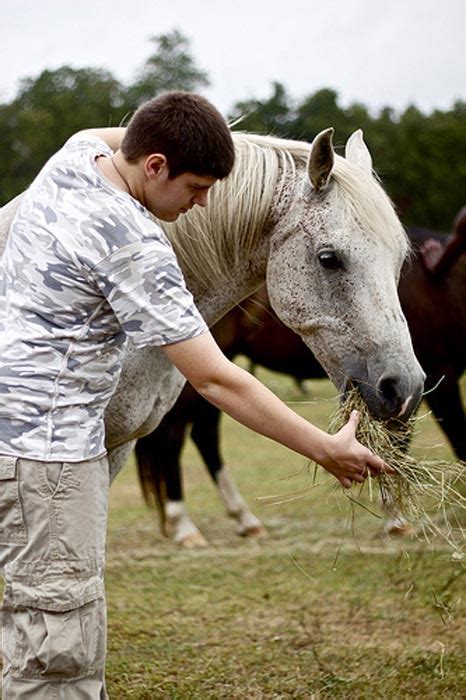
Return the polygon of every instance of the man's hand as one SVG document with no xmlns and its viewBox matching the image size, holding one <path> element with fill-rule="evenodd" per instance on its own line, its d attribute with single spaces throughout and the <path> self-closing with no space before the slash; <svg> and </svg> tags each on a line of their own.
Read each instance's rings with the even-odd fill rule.
<svg viewBox="0 0 466 700">
<path fill-rule="evenodd" d="M 328 456 L 320 459 L 320 463 L 324 468 L 335 476 L 344 488 L 350 488 L 353 481 L 363 482 L 369 474 L 376 476 L 384 471 L 390 473 L 395 473 L 383 460 L 356 440 L 356 433 L 360 417 L 359 411 L 352 411 L 348 422 L 334 435 L 328 436 Z"/>
<path fill-rule="evenodd" d="M 126 132 L 126 128 L 122 127 L 105 127 L 103 128 L 95 128 L 83 130 L 77 133 L 85 135 L 93 136 L 100 139 L 106 143 L 113 151 L 117 151 L 120 147 L 122 141 Z"/>
</svg>

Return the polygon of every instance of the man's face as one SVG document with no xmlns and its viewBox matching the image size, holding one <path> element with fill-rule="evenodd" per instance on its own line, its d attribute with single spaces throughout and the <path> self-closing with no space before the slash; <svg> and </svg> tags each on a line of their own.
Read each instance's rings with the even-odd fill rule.
<svg viewBox="0 0 466 700">
<path fill-rule="evenodd" d="M 217 179 L 210 176 L 200 176 L 189 172 L 183 173 L 172 179 L 168 178 L 169 173 L 168 168 L 164 168 L 157 177 L 147 179 L 145 185 L 145 206 L 158 218 L 164 221 L 173 222 L 181 215 L 196 205 L 204 207 L 208 204 L 208 192 Z"/>
</svg>

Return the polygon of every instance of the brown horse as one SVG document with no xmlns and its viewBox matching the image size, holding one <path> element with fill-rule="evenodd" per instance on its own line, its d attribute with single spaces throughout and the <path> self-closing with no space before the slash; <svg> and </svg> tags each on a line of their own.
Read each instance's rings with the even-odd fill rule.
<svg viewBox="0 0 466 700">
<path fill-rule="evenodd" d="M 466 308 L 464 303 L 466 284 L 466 207 L 455 220 L 454 233 L 445 246 L 441 243 L 442 237 L 430 231 L 415 229 L 409 231 L 413 247 L 413 257 L 403 267 L 399 290 L 402 306 L 408 322 L 416 354 L 427 375 L 425 398 L 459 458 L 466 461 L 466 423 L 459 387 L 459 380 L 465 368 L 466 348 Z M 176 404 L 153 433 L 137 442 L 136 451 L 141 484 L 147 502 L 157 503 L 164 532 L 170 531 L 176 541 L 188 546 L 205 542 L 202 536 L 181 506 L 183 498 L 180 455 L 187 429 L 191 425 L 191 436 L 224 500 L 227 510 L 238 522 L 240 534 L 247 535 L 262 533 L 261 523 L 250 511 L 234 485 L 221 456 L 219 444 L 219 426 L 220 412 L 202 398 L 187 384 Z M 291 376 L 299 381 L 309 378 L 325 378 L 325 372 L 301 339 L 281 323 L 272 311 L 264 288 L 228 313 L 213 329 L 217 342 L 229 358 L 244 354 L 254 363 Z"/>
<path fill-rule="evenodd" d="M 466 207 L 463 207 L 454 221 L 453 234 L 443 247 L 437 234 L 421 229 L 413 229 L 409 231 L 415 255 L 411 263 L 405 263 L 399 287 L 399 293 L 404 313 L 408 322 L 416 354 L 427 375 L 425 398 L 458 458 L 466 462 L 466 421 L 460 392 L 459 381 L 465 369 L 466 357 Z"/>
</svg>

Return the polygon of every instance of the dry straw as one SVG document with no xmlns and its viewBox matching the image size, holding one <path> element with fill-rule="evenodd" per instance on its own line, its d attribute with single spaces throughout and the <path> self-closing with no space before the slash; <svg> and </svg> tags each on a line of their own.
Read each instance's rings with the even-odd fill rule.
<svg viewBox="0 0 466 700">
<path fill-rule="evenodd" d="M 462 557 L 461 552 L 465 533 L 460 521 L 466 507 L 466 498 L 461 491 L 466 471 L 466 464 L 430 459 L 409 454 L 407 450 L 414 425 L 420 419 L 412 418 L 406 423 L 397 425 L 395 429 L 390 429 L 385 422 L 374 419 L 370 414 L 359 392 L 355 389 L 349 393 L 332 418 L 329 427 L 331 433 L 337 432 L 348 420 L 352 410 L 358 410 L 360 414 L 357 436 L 358 440 L 378 455 L 394 470 L 396 474 L 382 474 L 376 478 L 384 510 L 391 517 L 401 520 L 405 519 L 412 525 L 417 535 L 422 535 L 428 541 L 440 536 L 453 548 L 455 557 Z M 369 476 L 367 480 L 370 499 L 373 497 L 373 480 Z"/>
</svg>

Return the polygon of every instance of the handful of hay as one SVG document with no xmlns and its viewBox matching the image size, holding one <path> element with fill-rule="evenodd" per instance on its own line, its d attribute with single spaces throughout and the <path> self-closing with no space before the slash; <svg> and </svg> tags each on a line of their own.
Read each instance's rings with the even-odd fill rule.
<svg viewBox="0 0 466 700">
<path fill-rule="evenodd" d="M 459 519 L 460 513 L 466 509 L 466 498 L 459 489 L 466 473 L 466 464 L 414 457 L 408 453 L 409 440 L 415 423 L 420 419 L 412 418 L 392 431 L 386 423 L 375 419 L 369 413 L 367 407 L 357 389 L 352 389 L 331 420 L 328 431 L 337 432 L 348 420 L 352 410 L 359 410 L 360 418 L 357 433 L 357 439 L 385 461 L 394 470 L 395 474 L 383 473 L 376 478 L 385 512 L 394 518 L 406 520 L 429 541 L 434 536 L 441 536 L 452 546 L 457 557 L 461 558 L 461 546 L 464 541 L 464 531 Z M 370 475 L 367 480 L 370 498 L 372 496 L 372 481 Z"/>
</svg>

